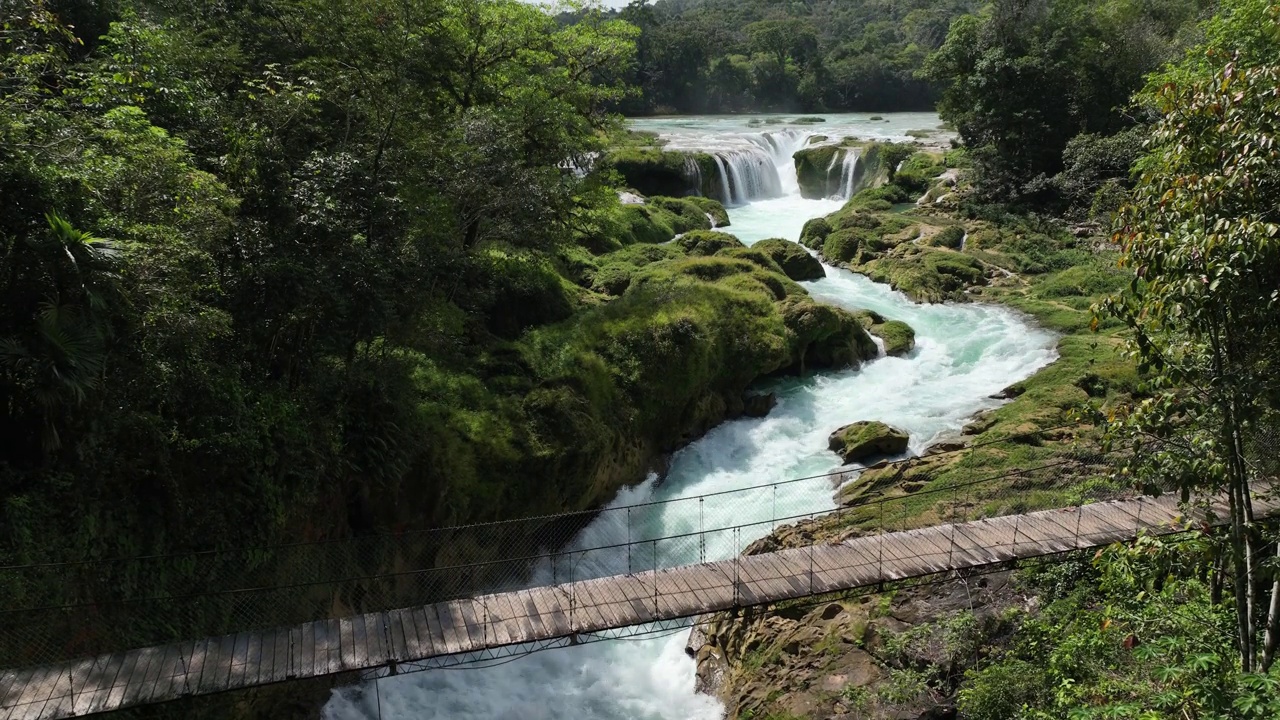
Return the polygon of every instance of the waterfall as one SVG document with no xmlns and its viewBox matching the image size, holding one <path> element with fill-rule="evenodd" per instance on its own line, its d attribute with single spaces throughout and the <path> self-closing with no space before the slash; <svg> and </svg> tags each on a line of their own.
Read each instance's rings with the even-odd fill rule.
<svg viewBox="0 0 1280 720">
<path fill-rule="evenodd" d="M 687 181 L 692 187 L 696 194 L 701 194 L 703 185 L 703 180 L 701 167 L 693 157 L 686 157 L 684 165 L 684 174 Z"/>
<path fill-rule="evenodd" d="M 858 179 L 859 161 L 862 149 L 856 148 L 845 150 L 843 155 L 842 166 L 842 177 L 839 197 L 846 200 L 854 194 Z"/>
<path fill-rule="evenodd" d="M 793 189 L 794 179 L 783 171 L 793 168 L 792 154 L 807 140 L 809 134 L 796 131 L 786 131 L 777 133 L 765 133 L 740 136 L 732 146 L 709 150 L 717 162 L 724 188 L 723 199 L 726 205 L 741 205 L 757 200 L 782 197 Z"/>
<path fill-rule="evenodd" d="M 734 204 L 733 189 L 730 183 L 725 164 L 720 155 L 712 153 L 712 156 L 717 166 L 722 192 L 721 202 L 727 206 Z"/>
</svg>

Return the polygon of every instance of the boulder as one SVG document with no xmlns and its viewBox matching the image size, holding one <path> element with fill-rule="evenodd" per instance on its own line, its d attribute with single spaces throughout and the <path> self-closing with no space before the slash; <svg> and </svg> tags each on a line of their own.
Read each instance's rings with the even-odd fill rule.
<svg viewBox="0 0 1280 720">
<path fill-rule="evenodd" d="M 891 320 L 882 324 L 872 326 L 870 332 L 879 337 L 884 343 L 886 356 L 901 357 L 910 353 L 915 348 L 915 331 L 903 321 Z"/>
<path fill-rule="evenodd" d="M 778 237 L 757 242 L 751 247 L 769 255 L 790 279 L 797 281 L 813 280 L 825 277 L 825 271 L 819 260 L 807 252 L 800 245 Z"/>
<path fill-rule="evenodd" d="M 877 421 L 861 421 L 842 427 L 829 436 L 829 449 L 839 454 L 845 464 L 862 461 L 874 457 L 903 454 L 908 448 L 909 435 L 907 432 Z"/>
<path fill-rule="evenodd" d="M 744 398 L 744 408 L 743 413 L 746 417 L 757 418 L 765 417 L 773 408 L 777 402 L 776 394 L 771 393 L 765 394 L 749 395 Z"/>
</svg>

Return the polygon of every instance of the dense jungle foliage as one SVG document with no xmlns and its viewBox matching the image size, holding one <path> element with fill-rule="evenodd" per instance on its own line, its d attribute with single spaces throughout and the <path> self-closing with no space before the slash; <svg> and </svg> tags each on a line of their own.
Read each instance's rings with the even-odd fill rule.
<svg viewBox="0 0 1280 720">
<path fill-rule="evenodd" d="M 937 85 L 916 75 L 928 55 L 942 45 L 952 20 L 980 6 L 970 0 L 921 1 L 810 0 L 802 3 L 767 0 L 635 0 L 617 14 L 640 29 L 636 62 L 627 78 L 643 92 L 619 105 L 627 114 L 720 113 L 758 111 L 872 111 L 933 110 L 937 97 Z"/>
<path fill-rule="evenodd" d="M 0 563 L 11 564 L 313 539 L 594 507 L 643 474 L 662 455 L 743 409 L 746 386 L 764 374 L 859 362 L 871 344 L 853 316 L 817 308 L 771 259 L 730 242 L 722 251 L 651 246 L 725 216 L 719 203 L 673 199 L 622 207 L 611 170 L 584 172 L 620 121 L 605 109 L 621 100 L 637 31 L 622 22 L 595 15 L 571 26 L 516 0 L 283 0 L 198 4 L 151 0 L 43 0 L 5 8 L 0 63 L 0 327 Z"/>
</svg>

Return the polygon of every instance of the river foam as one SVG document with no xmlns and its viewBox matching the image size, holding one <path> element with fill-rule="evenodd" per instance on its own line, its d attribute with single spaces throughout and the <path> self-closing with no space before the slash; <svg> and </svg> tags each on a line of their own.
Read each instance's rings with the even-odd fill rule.
<svg viewBox="0 0 1280 720">
<path fill-rule="evenodd" d="M 817 299 L 850 308 L 867 308 L 910 324 L 917 332 L 917 347 L 907 358 L 880 358 L 859 369 L 775 382 L 769 389 L 779 400 L 767 417 L 727 422 L 676 454 L 661 485 L 653 478 L 621 492 L 612 505 L 618 507 L 656 500 L 685 498 L 827 473 L 840 464 L 825 442 L 832 429 L 857 420 L 880 420 L 910 431 L 913 453 L 938 438 L 958 431 L 972 414 L 1000 403 L 988 397 L 1055 360 L 1054 337 L 1011 309 L 983 304 L 920 305 L 887 287 L 828 266 L 826 278 L 804 284 Z M 467 666 L 401 675 L 336 690 L 322 713 L 326 720 L 402 719 L 501 720 L 603 719 L 632 720 L 719 720 L 725 711 L 717 700 L 694 693 L 694 661 L 683 652 L 686 632 L 657 637 L 627 638 L 537 652 L 488 667 Z M 779 163 L 778 171 L 787 194 L 730 209 L 731 230 L 748 244 L 770 236 L 796 239 L 805 220 L 837 210 L 839 201 L 801 199 L 795 190 L 794 169 Z M 732 494 L 733 502 L 673 503 L 643 518 L 642 534 L 656 536 L 772 518 L 779 491 L 771 489 Z M 816 513 L 834 508 L 830 480 L 817 478 L 785 487 L 786 507 Z M 716 541 L 699 551 L 692 546 L 668 551 L 660 565 L 727 557 L 770 529 L 763 524 L 737 542 Z M 682 118 L 663 129 L 692 136 L 751 132 L 741 120 Z M 574 539 L 579 547 L 592 547 L 628 539 L 614 516 L 604 515 Z M 590 574 L 616 573 L 624 560 L 619 556 L 596 558 Z M 905 129 L 929 120 L 915 113 L 883 124 L 885 129 Z M 805 129 L 822 135 L 823 125 Z"/>
</svg>

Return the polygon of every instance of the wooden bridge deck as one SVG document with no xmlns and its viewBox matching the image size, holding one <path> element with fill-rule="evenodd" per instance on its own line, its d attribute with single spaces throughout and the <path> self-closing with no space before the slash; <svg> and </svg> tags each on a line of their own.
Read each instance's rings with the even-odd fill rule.
<svg viewBox="0 0 1280 720">
<path fill-rule="evenodd" d="M 1135 537 L 1139 530 L 1162 533 L 1174 530 L 1180 514 L 1174 497 L 1109 502 L 851 539 L 843 542 L 621 576 L 615 576 L 302 624 L 297 626 L 200 639 L 30 668 L 0 671 L 0 720 L 44 720 L 98 713 L 169 700 L 400 663 L 641 624 L 855 588 L 895 580 L 1102 545 Z M 1254 506 L 1260 516 L 1277 508 Z"/>
</svg>

